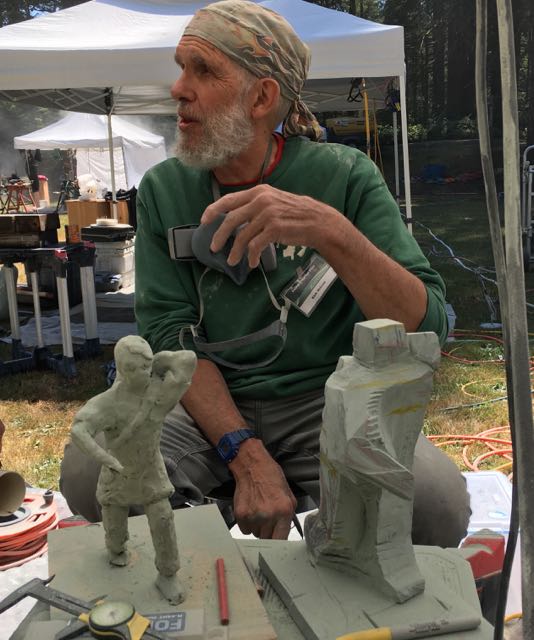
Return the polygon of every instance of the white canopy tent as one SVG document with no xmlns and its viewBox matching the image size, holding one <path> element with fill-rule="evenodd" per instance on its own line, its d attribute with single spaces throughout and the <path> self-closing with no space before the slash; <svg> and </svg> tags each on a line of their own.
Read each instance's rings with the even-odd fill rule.
<svg viewBox="0 0 534 640">
<path fill-rule="evenodd" d="M 48 126 L 28 134 L 14 138 L 14 148 L 30 150 L 76 149 L 77 175 L 89 173 L 108 189 L 112 188 L 110 160 L 108 147 L 109 143 L 107 120 L 106 116 L 92 114 L 70 113 L 62 119 Z M 166 158 L 165 143 L 164 138 L 143 129 L 117 116 L 111 116 L 112 132 L 112 144 L 114 155 L 115 189 L 129 189 L 138 185 L 143 175 L 148 169 Z"/>
<path fill-rule="evenodd" d="M 55 108 L 106 114 L 130 114 L 175 113 L 175 107 L 167 91 L 179 72 L 173 60 L 174 49 L 193 13 L 208 2 L 193 2 L 185 0 L 92 0 L 81 5 L 0 29 L 0 99 L 23 101 Z M 312 110 L 352 109 L 347 99 L 352 78 L 398 77 L 401 96 L 401 128 L 403 143 L 404 173 L 407 216 L 411 220 L 411 206 L 406 114 L 403 27 L 378 24 L 300 0 L 253 0 L 285 16 L 312 51 L 312 64 L 303 95 Z"/>
</svg>

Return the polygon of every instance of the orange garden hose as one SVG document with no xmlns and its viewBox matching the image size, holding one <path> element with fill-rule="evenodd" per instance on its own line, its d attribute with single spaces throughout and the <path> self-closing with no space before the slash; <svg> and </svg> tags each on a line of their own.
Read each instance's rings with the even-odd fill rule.
<svg viewBox="0 0 534 640">
<path fill-rule="evenodd" d="M 5 524 L 0 527 L 0 570 L 12 568 L 23 564 L 41 555 L 47 551 L 47 533 L 56 528 L 58 524 L 57 508 L 54 502 L 46 503 L 42 495 L 33 493 L 27 493 L 22 506 L 30 512 L 28 516 L 11 524 Z"/>
<path fill-rule="evenodd" d="M 500 466 L 493 469 L 501 471 L 512 467 L 512 443 L 510 438 L 500 438 L 492 437 L 493 434 L 499 434 L 510 431 L 509 426 L 502 426 L 489 429 L 474 435 L 458 434 L 429 435 L 428 439 L 432 441 L 437 447 L 452 446 L 463 446 L 462 453 L 462 458 L 465 465 L 470 471 L 481 471 L 480 464 L 486 460 L 494 456 L 502 456 L 508 461 Z M 478 455 L 473 460 L 470 450 L 473 444 L 484 444 L 490 450 Z M 502 445 L 500 448 L 494 445 Z"/>
</svg>

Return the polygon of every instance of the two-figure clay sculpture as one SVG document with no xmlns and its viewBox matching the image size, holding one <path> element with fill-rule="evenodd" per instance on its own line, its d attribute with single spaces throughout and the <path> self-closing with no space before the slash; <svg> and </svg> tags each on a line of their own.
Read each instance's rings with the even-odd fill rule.
<svg viewBox="0 0 534 640">
<path fill-rule="evenodd" d="M 387 320 L 374 320 L 355 325 L 353 341 L 354 355 L 341 357 L 336 370 L 327 381 L 325 389 L 325 405 L 321 435 L 321 503 L 318 513 L 308 516 L 305 522 L 305 537 L 312 561 L 369 580 L 384 593 L 402 603 L 424 590 L 424 581 L 416 564 L 411 537 L 414 489 L 412 469 L 414 452 L 432 387 L 432 377 L 440 356 L 439 343 L 434 333 L 406 334 L 402 324 Z"/>
<path fill-rule="evenodd" d="M 177 575 L 180 565 L 173 515 L 169 499 L 174 490 L 169 480 L 160 450 L 160 435 L 164 418 L 180 399 L 190 384 L 196 364 L 196 355 L 190 351 L 164 351 L 154 355 L 148 343 L 139 336 L 128 336 L 119 340 L 114 350 L 117 372 L 116 379 L 110 389 L 94 397 L 76 414 L 71 433 L 73 441 L 87 454 L 95 458 L 102 465 L 97 487 L 97 498 L 102 508 L 102 518 L 110 563 L 117 566 L 127 566 L 129 558 L 127 547 L 129 506 L 142 505 L 147 516 L 155 553 L 155 562 L 158 573 L 155 585 L 169 602 L 177 604 L 185 599 L 186 592 Z M 104 432 L 105 448 L 101 447 L 95 440 L 97 432 Z"/>
</svg>

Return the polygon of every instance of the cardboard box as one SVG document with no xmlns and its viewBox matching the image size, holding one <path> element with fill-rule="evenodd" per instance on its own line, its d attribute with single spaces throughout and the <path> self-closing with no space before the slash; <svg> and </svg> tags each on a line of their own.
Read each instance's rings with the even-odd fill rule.
<svg viewBox="0 0 534 640">
<path fill-rule="evenodd" d="M 94 224 L 98 218 L 109 218 L 113 217 L 113 207 L 111 201 L 101 200 L 88 201 L 72 200 L 67 200 L 66 205 L 69 225 L 76 225 L 80 228 Z M 116 204 L 118 223 L 129 224 L 128 207 L 126 201 L 118 201 Z"/>
</svg>

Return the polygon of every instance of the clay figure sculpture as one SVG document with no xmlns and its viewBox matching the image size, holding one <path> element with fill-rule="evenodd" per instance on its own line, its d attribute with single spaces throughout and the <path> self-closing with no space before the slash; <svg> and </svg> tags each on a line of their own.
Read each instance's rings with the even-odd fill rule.
<svg viewBox="0 0 534 640">
<path fill-rule="evenodd" d="M 85 452 L 102 464 L 97 487 L 97 498 L 101 506 L 106 545 L 110 563 L 117 566 L 127 566 L 129 556 L 126 544 L 128 537 L 128 514 L 130 505 L 142 505 L 147 516 L 155 553 L 155 562 L 158 573 L 155 585 L 169 602 L 177 604 L 185 599 L 185 591 L 176 574 L 180 567 L 178 548 L 172 510 L 169 501 L 174 489 L 168 477 L 159 445 L 162 424 L 166 415 L 175 405 L 188 388 L 196 365 L 196 355 L 190 351 L 163 351 L 154 356 L 148 343 L 139 336 L 128 336 L 119 340 L 114 350 L 117 372 L 116 378 L 111 388 L 88 401 L 75 417 L 71 432 L 72 440 Z M 105 438 L 105 449 L 95 441 L 95 435 L 102 430 Z"/>
<path fill-rule="evenodd" d="M 305 538 L 312 562 L 323 565 L 367 579 L 384 593 L 401 603 L 424 591 L 424 580 L 417 567 L 411 538 L 414 486 L 412 470 L 414 452 L 432 387 L 432 374 L 439 361 L 439 344 L 435 333 L 406 334 L 402 324 L 388 320 L 373 320 L 356 324 L 353 339 L 354 356 L 342 356 L 335 371 L 326 382 L 322 432 L 320 437 L 321 461 L 320 471 L 321 499 L 319 511 L 307 517 L 305 524 Z"/>
</svg>

